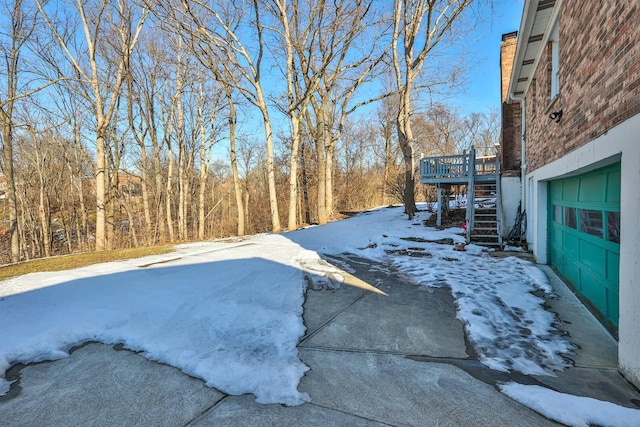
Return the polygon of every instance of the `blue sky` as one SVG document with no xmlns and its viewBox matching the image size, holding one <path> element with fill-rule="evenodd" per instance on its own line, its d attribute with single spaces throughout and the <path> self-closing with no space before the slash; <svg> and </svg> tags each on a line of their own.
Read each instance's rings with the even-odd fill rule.
<svg viewBox="0 0 640 427">
<path fill-rule="evenodd" d="M 501 35 L 507 33 L 518 30 L 523 10 L 524 0 L 493 0 L 494 16 L 486 16 L 483 25 L 478 27 L 470 48 L 476 57 L 476 61 L 468 73 L 469 85 L 467 91 L 453 98 L 452 102 L 459 108 L 461 112 L 466 114 L 474 112 L 487 112 L 492 108 L 500 108 L 500 73 L 499 64 Z"/>
<path fill-rule="evenodd" d="M 481 113 L 487 113 L 492 109 L 500 109 L 500 72 L 499 63 L 501 38 L 503 34 L 519 30 L 524 0 L 483 0 L 484 4 L 479 6 L 485 11 L 481 24 L 470 34 L 466 45 L 473 57 L 469 62 L 469 67 L 467 75 L 468 86 L 458 94 L 447 98 L 445 102 L 454 107 L 460 113 L 466 115 L 476 112 Z M 249 120 L 239 129 L 241 134 L 245 137 L 262 141 L 264 137 L 264 132 L 257 112 L 252 108 L 247 108 L 242 111 L 245 116 L 252 115 L 255 120 Z M 271 116 L 275 130 L 288 128 L 288 123 L 286 117 L 274 111 Z M 217 147 L 215 157 L 228 158 L 226 145 L 222 144 Z M 362 114 L 366 115 L 376 108 L 378 104 L 372 104 L 362 108 Z M 492 12 L 490 7 L 485 5 L 489 2 L 492 6 Z M 246 124 L 254 122 L 255 126 Z"/>
</svg>

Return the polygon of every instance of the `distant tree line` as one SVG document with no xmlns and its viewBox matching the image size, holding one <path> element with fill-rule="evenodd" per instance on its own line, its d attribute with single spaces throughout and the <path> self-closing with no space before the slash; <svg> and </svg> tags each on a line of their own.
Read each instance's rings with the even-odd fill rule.
<svg viewBox="0 0 640 427">
<path fill-rule="evenodd" d="M 447 48 L 461 42 L 475 24 L 469 0 L 432 1 L 316 0 L 139 0 L 13 0 L 2 3 L 0 42 L 3 61 L 0 71 L 0 118 L 2 150 L 0 185 L 0 263 L 75 252 L 179 242 L 294 228 L 311 223 L 323 224 L 345 212 L 402 201 L 410 218 L 415 211 L 417 156 L 455 153 L 473 144 L 491 151 L 497 139 L 498 116 L 494 111 L 463 116 L 436 96 L 460 86 L 465 64 Z"/>
</svg>

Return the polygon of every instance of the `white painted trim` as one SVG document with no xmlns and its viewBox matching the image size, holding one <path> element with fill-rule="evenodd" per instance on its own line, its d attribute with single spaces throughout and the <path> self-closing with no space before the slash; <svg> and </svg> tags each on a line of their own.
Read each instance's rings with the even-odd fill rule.
<svg viewBox="0 0 640 427">
<path fill-rule="evenodd" d="M 560 91 L 559 71 L 560 65 L 560 50 L 559 29 L 559 25 L 556 16 L 556 21 L 552 30 L 550 38 L 550 42 L 552 43 L 552 59 L 551 63 L 552 68 L 551 73 L 551 99 L 554 100 L 559 95 Z"/>
<path fill-rule="evenodd" d="M 509 94 L 514 91 L 511 86 L 517 84 L 521 67 L 522 59 L 527 47 L 528 40 L 531 35 L 532 26 L 536 16 L 535 10 L 537 9 L 539 1 L 526 1 L 516 48 L 516 55 L 509 88 Z M 562 6 L 562 0 L 557 0 L 545 28 L 543 38 L 540 43 L 540 47 L 536 53 L 535 59 L 523 91 L 523 98 L 527 95 L 543 54 L 552 34 L 552 30 L 559 26 L 558 19 L 560 10 Z"/>
<path fill-rule="evenodd" d="M 537 262 L 544 264 L 548 263 L 547 248 L 547 181 L 559 178 L 581 174 L 620 161 L 621 165 L 621 227 L 619 284 L 620 300 L 619 335 L 619 362 L 622 373 L 637 386 L 640 386 L 640 287 L 640 137 L 640 113 L 618 125 L 599 137 L 563 157 L 528 174 L 527 181 L 533 184 L 534 196 L 527 199 L 528 224 L 532 227 L 532 235 L 529 243 Z"/>
<path fill-rule="evenodd" d="M 514 61 L 509 81 L 508 94 L 512 96 L 515 91 L 515 86 L 519 77 L 522 61 L 523 61 L 528 39 L 530 36 L 531 30 L 535 16 L 535 12 L 538 6 L 539 0 L 525 0 L 523 11 L 517 38 L 516 51 L 514 57 Z"/>
</svg>

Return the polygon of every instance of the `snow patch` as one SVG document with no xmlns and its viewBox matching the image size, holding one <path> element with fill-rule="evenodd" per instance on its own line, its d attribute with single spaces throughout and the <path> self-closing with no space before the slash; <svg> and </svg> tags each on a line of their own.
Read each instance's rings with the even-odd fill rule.
<svg viewBox="0 0 640 427">
<path fill-rule="evenodd" d="M 640 426 L 640 410 L 624 407 L 608 402 L 586 397 L 582 397 L 558 392 L 537 385 L 526 385 L 510 382 L 499 386 L 501 391 L 508 396 L 550 419 L 572 427 L 587 427 L 593 425 L 605 427 L 635 427 Z"/>
<path fill-rule="evenodd" d="M 441 242 L 464 242 L 463 228 L 440 230 L 422 225 L 429 213 L 420 210 L 412 221 L 407 221 L 402 208 L 377 209 L 376 215 L 358 215 L 347 220 L 299 233 L 288 233 L 288 236 L 305 247 L 329 255 L 338 255 L 347 251 L 361 257 L 384 262 L 391 262 L 401 272 L 412 278 L 417 284 L 427 287 L 450 287 L 458 309 L 457 317 L 464 325 L 469 338 L 482 363 L 495 370 L 504 371 L 514 370 L 530 375 L 553 375 L 554 370 L 562 370 L 571 365 L 562 354 L 573 354 L 574 346 L 554 327 L 555 315 L 543 309 L 544 300 L 535 294 L 541 293 L 551 297 L 552 289 L 543 271 L 530 262 L 513 257 L 503 258 L 490 257 L 482 246 L 468 245 L 464 252 L 454 250 L 453 246 Z"/>
<path fill-rule="evenodd" d="M 554 327 L 554 315 L 544 310 L 541 294 L 552 292 L 543 272 L 531 263 L 514 258 L 500 259 L 489 257 L 479 245 L 468 245 L 465 252 L 454 251 L 452 243 L 465 241 L 462 228 L 439 230 L 422 225 L 429 213 L 422 210 L 409 222 L 400 207 L 374 209 L 339 222 L 276 235 L 266 234 L 244 238 L 181 245 L 172 253 L 131 260 L 95 265 L 68 271 L 30 274 L 2 282 L 0 294 L 0 394 L 6 394 L 10 386 L 3 376 L 12 364 L 64 358 L 71 347 L 90 340 L 111 344 L 123 343 L 126 348 L 142 352 L 145 357 L 172 365 L 224 392 L 232 394 L 254 393 L 258 402 L 297 405 L 310 399 L 296 388 L 307 367 L 299 360 L 296 344 L 306 331 L 301 317 L 306 287 L 337 287 L 344 281 L 343 272 L 322 260 L 318 254 L 339 256 L 346 253 L 391 264 L 423 287 L 449 287 L 470 340 L 484 364 L 500 371 L 517 370 L 527 374 L 549 374 L 568 365 L 561 355 L 572 351 L 572 345 Z"/>
</svg>

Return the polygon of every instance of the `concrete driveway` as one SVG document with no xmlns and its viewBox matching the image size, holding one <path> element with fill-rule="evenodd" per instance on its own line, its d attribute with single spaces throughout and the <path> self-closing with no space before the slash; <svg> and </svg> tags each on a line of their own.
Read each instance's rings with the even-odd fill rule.
<svg viewBox="0 0 640 427">
<path fill-rule="evenodd" d="M 0 398 L 0 424 L 4 426 L 248 426 L 408 425 L 413 426 L 540 426 L 556 424 L 499 392 L 495 384 L 511 380 L 526 384 L 540 384 L 562 392 L 593 397 L 631 407 L 640 401 L 640 396 L 617 372 L 616 343 L 556 277 L 547 269 L 558 297 L 547 302 L 551 310 L 562 314 L 560 326 L 580 348 L 573 358 L 575 366 L 553 377 L 536 377 L 496 372 L 481 365 L 466 341 L 462 324 L 456 318 L 456 308 L 447 288 L 428 290 L 412 284 L 388 266 L 346 256 L 333 262 L 348 263 L 355 275 L 389 294 L 384 296 L 347 286 L 334 290 L 308 291 L 303 313 L 308 332 L 299 342 L 300 359 L 311 368 L 300 382 L 299 390 L 310 394 L 312 402 L 295 407 L 257 404 L 251 395 L 231 396 L 216 390 L 170 366 L 159 364 L 117 346 L 89 343 L 76 348 L 68 359 L 11 367 L 7 377 L 19 380 L 8 395 Z"/>
</svg>

